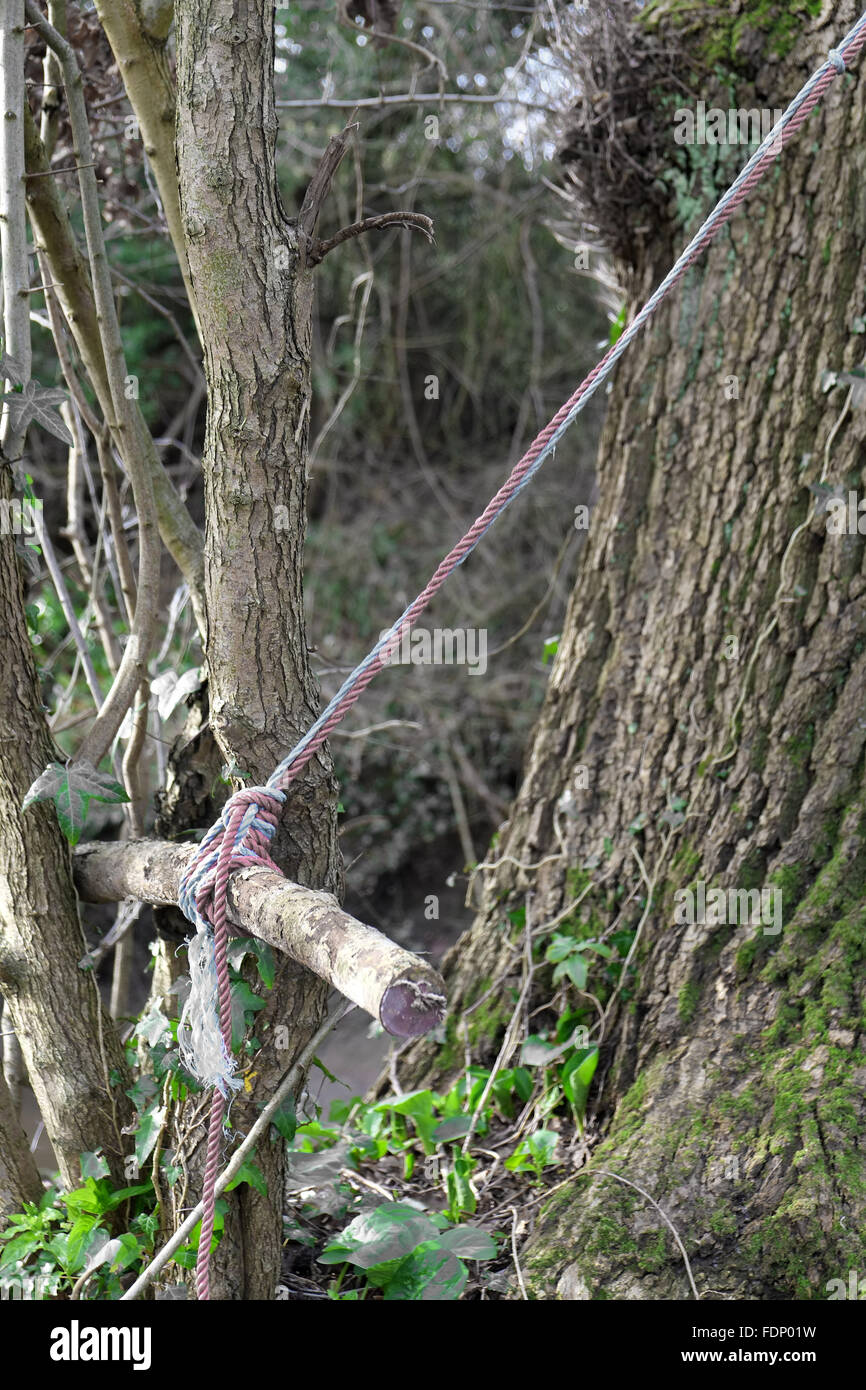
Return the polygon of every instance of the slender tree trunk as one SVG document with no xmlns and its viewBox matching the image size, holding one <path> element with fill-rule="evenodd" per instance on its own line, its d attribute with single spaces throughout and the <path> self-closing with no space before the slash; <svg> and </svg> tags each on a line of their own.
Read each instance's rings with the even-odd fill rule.
<svg viewBox="0 0 866 1390">
<path fill-rule="evenodd" d="M 204 350 L 209 402 L 205 446 L 207 659 L 211 726 L 235 778 L 260 784 L 315 717 L 318 700 L 307 656 L 302 588 L 307 436 L 309 415 L 312 273 L 299 267 L 296 230 L 280 207 L 274 163 L 273 6 L 263 0 L 239 8 L 235 0 L 183 0 L 177 7 L 178 107 L 177 153 L 183 225 Z M 256 1155 L 268 1185 L 267 1196 L 243 1186 L 227 1223 L 218 1257 L 216 1298 L 272 1298 L 278 1280 L 281 1239 L 283 1146 L 276 1144 Z M 321 1021 L 327 990 L 311 974 L 282 960 L 274 988 L 255 1025 L 260 1048 L 249 1068 L 248 1092 L 233 1104 L 232 1124 L 242 1132 Z M 328 757 L 320 755 L 290 788 L 273 851 L 276 860 L 296 881 L 340 891 L 341 879 L 335 829 L 336 789 Z"/>
<path fill-rule="evenodd" d="M 23 813 L 20 807 L 31 784 L 55 755 L 46 727 L 25 617 L 14 535 L 0 535 L 0 982 L 35 1094 L 66 1185 L 77 1186 L 80 1180 L 79 1154 L 103 1149 L 118 1186 L 125 1182 L 123 1157 L 133 1146 L 121 1133 L 134 1114 L 124 1091 L 131 1081 L 121 1045 L 111 1022 L 103 1010 L 93 975 L 79 967 L 87 946 L 79 922 L 68 847 L 61 834 L 53 805 L 38 802 Z M 10 470 L 0 466 L 0 499 L 6 516 L 11 492 Z"/>
<path fill-rule="evenodd" d="M 622 361 L 599 449 L 600 496 L 517 802 L 494 856 L 546 865 L 528 873 L 507 862 L 487 877 L 483 909 L 449 962 L 454 1017 L 509 970 L 511 943 L 499 927 L 509 905 L 532 895 L 534 926 L 566 904 L 577 883 L 595 885 L 574 914 L 597 934 L 613 923 L 642 929 L 630 969 L 604 1028 L 588 1132 L 598 1134 L 588 1165 L 546 1203 L 521 1258 L 532 1297 L 573 1299 L 678 1299 L 691 1297 L 680 1252 L 648 1197 L 605 1175 L 620 1173 L 660 1204 L 683 1238 L 701 1295 L 708 1298 L 825 1298 L 827 1282 L 862 1262 L 866 905 L 866 719 L 866 567 L 863 534 L 831 535 L 819 482 L 864 496 L 865 412 L 840 389 L 824 393 L 821 373 L 862 364 L 866 268 L 866 151 L 862 139 L 866 77 L 860 64 L 830 92 L 799 137 Z M 756 55 L 732 77 L 735 100 L 707 80 L 673 105 L 783 106 L 856 16 L 859 5 L 833 5 L 832 27 L 798 19 L 795 48 L 766 66 Z M 660 279 L 696 208 L 708 210 L 750 151 L 690 148 L 688 172 L 665 217 L 629 266 L 635 307 Z M 763 889 L 780 893 L 781 924 L 681 925 L 676 892 L 699 884 L 729 890 Z M 682 56 L 678 73 L 704 73 L 713 17 L 661 31 Z M 459 1054 L 415 1050 L 416 1073 L 439 1076 Z M 671 105 L 655 107 L 662 162 L 672 166 Z M 497 1027 L 467 1019 L 479 1055 L 495 1055 Z M 623 238 L 641 248 L 647 208 L 636 206 Z M 745 29 L 740 52 L 762 55 L 770 40 Z"/>
<path fill-rule="evenodd" d="M 38 1202 L 44 1192 L 36 1163 L 29 1148 L 4 1077 L 0 1072 L 0 1230 L 5 1223 L 5 1218 L 12 1213 L 20 1210 L 24 1202 Z"/>
</svg>

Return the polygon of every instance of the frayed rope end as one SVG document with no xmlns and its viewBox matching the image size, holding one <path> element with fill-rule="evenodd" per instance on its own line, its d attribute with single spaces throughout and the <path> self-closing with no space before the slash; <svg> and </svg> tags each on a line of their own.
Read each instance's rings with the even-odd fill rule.
<svg viewBox="0 0 866 1390">
<path fill-rule="evenodd" d="M 213 935 L 210 931 L 198 933 L 188 941 L 190 989 L 181 1014 L 178 1031 L 178 1043 L 183 1066 L 206 1087 L 217 1087 L 226 1099 L 230 1092 L 239 1090 L 243 1083 L 236 1073 L 233 1059 L 227 1050 L 219 1026 L 219 1006 Z"/>
</svg>

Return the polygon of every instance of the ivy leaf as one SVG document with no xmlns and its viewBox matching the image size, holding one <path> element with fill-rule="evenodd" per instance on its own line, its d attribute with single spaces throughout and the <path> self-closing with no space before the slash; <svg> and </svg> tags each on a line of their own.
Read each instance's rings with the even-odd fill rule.
<svg viewBox="0 0 866 1390">
<path fill-rule="evenodd" d="M 388 1203 L 355 1218 L 323 1253 L 318 1262 L 327 1264 L 347 1261 L 363 1269 L 368 1269 L 408 1254 L 421 1244 L 438 1236 L 437 1229 L 429 1219 L 414 1208 L 405 1203 Z"/>
<path fill-rule="evenodd" d="M 23 385 L 26 373 L 23 365 L 19 359 L 5 352 L 0 355 L 0 378 L 8 380 L 18 385 Z"/>
<path fill-rule="evenodd" d="M 20 392 L 5 393 L 2 398 L 7 404 L 11 425 L 16 433 L 23 432 L 32 421 L 71 447 L 74 442 L 71 432 L 53 407 L 63 403 L 68 399 L 66 392 L 57 388 L 44 388 L 31 379 L 25 384 Z"/>
<path fill-rule="evenodd" d="M 466 1224 L 454 1227 L 441 1233 L 439 1237 L 440 1246 L 461 1257 L 482 1260 L 493 1259 L 498 1251 L 495 1242 L 484 1230 L 472 1225 Z"/>
<path fill-rule="evenodd" d="M 80 1165 L 82 1182 L 91 1177 L 97 1179 L 109 1174 L 109 1166 L 103 1154 L 99 1151 L 89 1151 L 80 1153 Z"/>
<path fill-rule="evenodd" d="M 246 1183 L 263 1195 L 267 1195 L 267 1182 L 260 1168 L 250 1160 L 245 1160 L 241 1165 L 237 1173 L 225 1188 L 225 1192 L 231 1191 L 241 1184 Z"/>
<path fill-rule="evenodd" d="M 280 1136 L 288 1143 L 292 1141 L 297 1130 L 297 1118 L 294 1100 L 291 1096 L 286 1096 L 271 1118 L 271 1123 L 277 1130 Z"/>
<path fill-rule="evenodd" d="M 234 969 L 239 970 L 247 953 L 255 956 L 258 973 L 265 988 L 272 989 L 275 981 L 275 962 L 271 947 L 265 942 L 256 938 L 236 938 L 229 943 L 228 960 Z M 264 1007 L 260 1002 L 257 1006 L 247 1004 L 247 1007 Z"/>
<path fill-rule="evenodd" d="M 384 1290 L 384 1300 L 389 1301 L 457 1301 L 468 1279 L 468 1269 L 453 1252 L 438 1246 L 416 1250 L 402 1261 Z"/>
<path fill-rule="evenodd" d="M 135 1132 L 135 1157 L 139 1168 L 143 1167 L 154 1148 L 166 1114 L 166 1109 L 155 1101 L 145 1112 Z"/>
<path fill-rule="evenodd" d="M 110 804 L 127 802 L 129 798 L 121 785 L 108 775 L 99 772 L 89 763 L 84 761 L 67 765 L 56 762 L 50 763 L 29 789 L 22 804 L 22 811 L 38 801 L 54 801 L 62 831 L 71 845 L 77 844 L 83 831 L 90 801 L 95 800 Z"/>
<path fill-rule="evenodd" d="M 236 1050 L 241 1046 L 246 1028 L 246 1012 L 256 1012 L 266 1007 L 266 1001 L 257 995 L 244 980 L 236 980 L 231 983 L 230 992 L 232 1020 L 232 1047 Z"/>
</svg>

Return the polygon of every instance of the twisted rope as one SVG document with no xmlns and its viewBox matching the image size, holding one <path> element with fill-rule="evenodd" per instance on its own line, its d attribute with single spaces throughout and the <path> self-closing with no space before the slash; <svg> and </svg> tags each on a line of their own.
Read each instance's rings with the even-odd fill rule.
<svg viewBox="0 0 866 1390">
<path fill-rule="evenodd" d="M 214 1087 L 203 1189 L 203 1214 L 196 1272 L 197 1298 L 209 1299 L 209 1260 L 215 1210 L 214 1186 L 216 1181 L 222 1125 L 229 1093 L 241 1085 L 234 1072 L 231 1049 L 231 1010 L 227 962 L 226 891 L 233 870 L 258 865 L 279 871 L 267 852 L 287 788 L 347 714 L 445 582 L 529 482 L 657 308 L 751 192 L 787 142 L 799 130 L 829 86 L 866 44 L 866 12 L 805 84 L 635 318 L 539 434 L 475 522 L 442 561 L 426 586 L 347 678 L 316 721 L 277 767 L 264 787 L 245 788 L 228 799 L 219 820 L 207 833 L 182 880 L 179 903 L 211 954 L 210 999 L 200 992 L 211 1017 L 197 1019 L 189 1000 L 181 1021 L 181 1034 L 214 1029 L 218 1017 L 218 1061 L 206 1041 L 198 1050 L 185 1039 L 181 1045 L 188 1065 L 206 1084 Z"/>
</svg>

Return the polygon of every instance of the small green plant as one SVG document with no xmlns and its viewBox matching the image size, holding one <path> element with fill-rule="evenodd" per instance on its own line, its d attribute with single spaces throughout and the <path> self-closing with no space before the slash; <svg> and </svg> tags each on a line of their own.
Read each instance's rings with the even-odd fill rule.
<svg viewBox="0 0 866 1390">
<path fill-rule="evenodd" d="M 556 1152 L 559 1136 L 555 1131 L 539 1129 L 522 1140 L 513 1154 L 506 1160 L 505 1167 L 511 1171 L 520 1172 L 528 1170 L 532 1172 L 536 1181 L 541 1182 L 543 1170 L 557 1163 Z"/>
<path fill-rule="evenodd" d="M 372 1211 L 356 1216 L 324 1251 L 318 1262 L 325 1265 L 343 1265 L 343 1270 L 328 1293 L 333 1299 L 357 1299 L 378 1288 L 386 1301 L 453 1301 L 460 1297 L 469 1276 L 465 1259 L 488 1260 L 496 1256 L 496 1243 L 485 1231 L 468 1224 L 453 1226 L 440 1213 L 426 1213 L 407 1203 L 385 1203 Z M 350 1268 L 365 1281 L 361 1287 L 342 1290 L 342 1283 Z"/>
<path fill-rule="evenodd" d="M 150 1211 L 154 1192 L 150 1180 L 127 1188 L 114 1190 L 101 1155 L 82 1154 L 83 1170 L 89 1172 L 81 1187 L 62 1195 L 54 1188 L 48 1189 L 37 1204 L 25 1204 L 22 1212 L 9 1216 L 7 1228 L 0 1235 L 0 1290 L 19 1286 L 28 1290 L 27 1296 L 42 1299 L 68 1295 L 81 1276 L 88 1276 L 84 1298 L 119 1299 L 123 1291 L 119 1278 L 120 1273 L 147 1258 L 152 1250 L 156 1219 Z M 108 1227 L 113 1212 L 127 1202 L 134 1211 L 127 1232 L 113 1237 Z"/>
<path fill-rule="evenodd" d="M 615 952 L 605 943 L 591 939 L 579 940 L 569 935 L 554 932 L 552 940 L 545 953 L 546 961 L 557 964 L 552 977 L 555 985 L 563 978 L 569 978 L 578 990 L 583 990 L 586 984 L 589 967 L 585 952 L 589 951 L 594 952 L 608 960 L 615 958 Z"/>
</svg>

